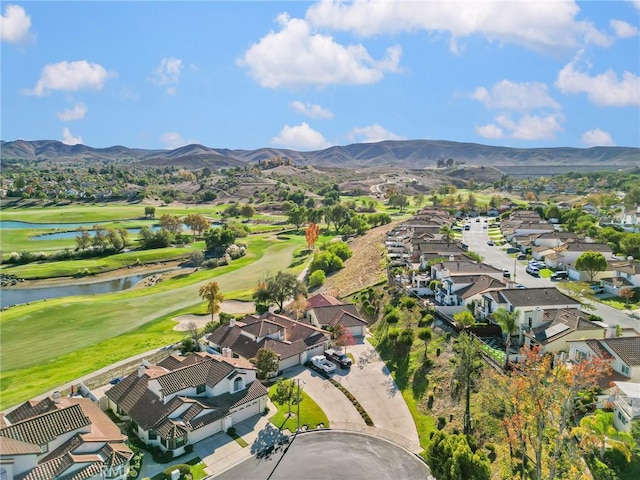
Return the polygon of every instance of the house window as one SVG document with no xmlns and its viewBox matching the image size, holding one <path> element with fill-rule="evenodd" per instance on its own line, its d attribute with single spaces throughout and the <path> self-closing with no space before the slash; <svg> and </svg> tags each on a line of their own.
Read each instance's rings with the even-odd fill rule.
<svg viewBox="0 0 640 480">
<path fill-rule="evenodd" d="M 627 420 L 623 414 L 622 415 L 621 411 L 618 411 L 618 418 L 622 423 L 626 425 L 627 421 Z"/>
<path fill-rule="evenodd" d="M 577 362 L 579 362 L 586 359 L 587 358 L 587 354 L 584 352 L 580 350 L 576 349 L 575 351 L 574 360 Z"/>
<path fill-rule="evenodd" d="M 630 373 L 630 369 L 626 364 L 622 364 L 621 368 L 621 372 L 626 375 L 629 375 Z"/>
<path fill-rule="evenodd" d="M 206 388 L 205 384 L 201 384 L 196 387 L 196 394 L 200 394 L 204 392 L 205 392 Z"/>
<path fill-rule="evenodd" d="M 241 377 L 237 377 L 234 381 L 234 391 L 237 391 L 243 388 L 243 382 Z"/>
<path fill-rule="evenodd" d="M 148 439 L 151 440 L 156 440 L 157 438 L 157 434 L 155 430 L 150 430 L 148 433 Z"/>
<path fill-rule="evenodd" d="M 40 445 L 41 454 L 42 453 L 47 453 L 48 451 L 48 444 L 47 443 Z"/>
</svg>

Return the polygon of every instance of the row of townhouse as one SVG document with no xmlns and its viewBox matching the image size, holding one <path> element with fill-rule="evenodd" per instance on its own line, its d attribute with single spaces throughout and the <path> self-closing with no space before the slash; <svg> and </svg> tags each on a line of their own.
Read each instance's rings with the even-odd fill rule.
<svg viewBox="0 0 640 480">
<path fill-rule="evenodd" d="M 511 358 L 516 359 L 522 346 L 537 347 L 556 356 L 561 361 L 578 361 L 585 345 L 602 345 L 601 349 L 590 349 L 591 354 L 608 351 L 614 373 L 602 386 L 616 403 L 616 427 L 629 429 L 631 418 L 637 418 L 640 408 L 640 398 L 635 395 L 634 384 L 640 373 L 640 337 L 635 329 L 625 329 L 621 332 L 602 321 L 594 320 L 590 314 L 581 310 L 580 302 L 564 294 L 554 287 L 516 289 L 511 281 L 503 277 L 503 271 L 486 264 L 476 262 L 464 256 L 464 252 L 457 243 L 445 246 L 435 238 L 430 241 L 412 242 L 413 246 L 419 244 L 422 272 L 413 274 L 410 287 L 416 293 L 433 296 L 438 310 L 448 315 L 467 309 L 471 310 L 477 319 L 493 323 L 495 311 L 502 307 L 509 311 L 518 311 L 517 328 L 511 340 L 512 349 Z M 571 254 L 579 250 L 575 245 L 582 244 L 573 235 L 557 231 L 551 226 L 543 222 L 535 212 L 518 211 L 502 222 L 513 234 L 513 239 L 524 237 L 535 247 L 550 249 L 568 244 L 573 247 L 565 250 Z M 638 262 L 611 260 L 613 278 L 623 278 L 629 285 L 638 279 Z M 616 382 L 617 390 L 608 390 L 610 382 Z M 601 282 L 606 285 L 608 281 L 606 275 Z"/>
</svg>

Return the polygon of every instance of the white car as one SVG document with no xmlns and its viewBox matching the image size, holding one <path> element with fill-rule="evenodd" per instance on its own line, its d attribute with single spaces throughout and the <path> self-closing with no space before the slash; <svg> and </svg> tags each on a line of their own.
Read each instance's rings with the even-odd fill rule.
<svg viewBox="0 0 640 480">
<path fill-rule="evenodd" d="M 330 361 L 323 356 L 319 355 L 320 356 L 315 356 L 310 359 L 313 365 L 327 373 L 331 373 L 336 371 L 337 367 L 334 363 Z"/>
</svg>

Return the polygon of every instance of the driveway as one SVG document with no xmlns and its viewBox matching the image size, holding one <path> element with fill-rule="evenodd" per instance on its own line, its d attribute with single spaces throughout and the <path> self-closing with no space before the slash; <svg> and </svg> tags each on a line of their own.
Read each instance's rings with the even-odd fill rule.
<svg viewBox="0 0 640 480">
<path fill-rule="evenodd" d="M 312 398 L 326 414 L 332 429 L 339 425 L 343 428 L 347 427 L 347 424 L 355 428 L 364 427 L 365 423 L 357 410 L 344 394 L 330 382 L 315 372 L 302 366 L 296 366 L 283 372 L 283 376 L 289 378 L 299 379 L 301 383 L 301 388 L 312 397 Z M 333 376 L 338 381 L 341 374 L 349 371 L 338 369 Z"/>
<path fill-rule="evenodd" d="M 401 394 L 383 361 L 373 347 L 366 340 L 347 348 L 347 352 L 354 356 L 355 361 L 348 374 L 338 374 L 333 377 L 355 396 L 371 418 L 379 434 L 405 446 L 415 452 L 421 452 L 421 448 L 417 431 L 413 418 Z"/>
</svg>

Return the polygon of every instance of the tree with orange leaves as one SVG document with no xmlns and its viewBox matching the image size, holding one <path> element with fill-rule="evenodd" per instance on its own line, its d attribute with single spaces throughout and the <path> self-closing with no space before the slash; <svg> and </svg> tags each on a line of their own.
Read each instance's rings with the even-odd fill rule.
<svg viewBox="0 0 640 480">
<path fill-rule="evenodd" d="M 317 239 L 319 237 L 320 231 L 318 224 L 314 223 L 310 223 L 305 230 L 305 236 L 309 250 L 313 250 Z"/>
<path fill-rule="evenodd" d="M 511 377 L 504 382 L 504 397 L 501 402 L 504 407 L 502 424 L 506 431 L 512 452 L 518 451 L 521 455 L 523 479 L 529 457 L 534 462 L 533 478 L 540 480 L 545 476 L 550 479 L 561 477 L 570 470 L 578 473 L 581 469 L 577 454 L 569 448 L 571 433 L 570 419 L 577 407 L 580 393 L 596 387 L 599 379 L 608 372 L 610 366 L 606 361 L 594 356 L 569 365 L 555 363 L 552 355 L 543 353 L 537 348 L 526 348 L 521 351 L 520 359 Z"/>
</svg>

